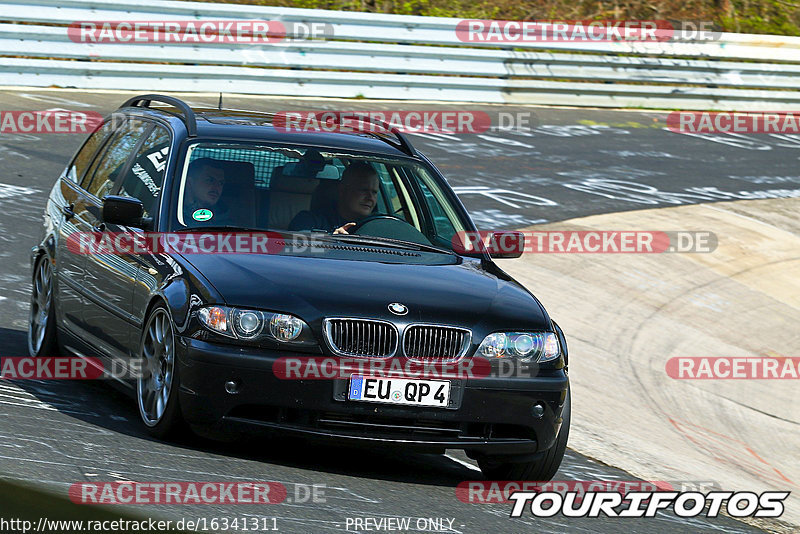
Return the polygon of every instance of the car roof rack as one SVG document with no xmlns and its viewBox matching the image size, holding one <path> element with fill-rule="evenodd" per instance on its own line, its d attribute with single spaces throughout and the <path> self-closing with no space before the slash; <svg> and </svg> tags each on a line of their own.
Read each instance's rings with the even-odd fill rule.
<svg viewBox="0 0 800 534">
<path fill-rule="evenodd" d="M 121 105 L 120 108 L 131 107 L 144 107 L 149 108 L 152 101 L 154 101 L 170 105 L 180 110 L 183 114 L 181 118 L 185 125 L 189 136 L 194 138 L 197 134 L 197 126 L 195 114 L 189 105 L 177 98 L 158 94 L 145 94 L 131 98 Z"/>
<path fill-rule="evenodd" d="M 388 132 L 392 134 L 397 138 L 397 142 L 391 141 L 381 134 L 374 132 L 365 132 L 372 134 L 377 138 L 398 149 L 410 156 L 416 156 L 417 152 L 406 136 L 400 132 L 398 128 L 384 121 L 369 117 L 371 118 L 358 117 L 358 120 L 362 122 L 369 122 L 380 126 Z M 334 113 L 334 116 L 338 119 L 338 115 Z"/>
<path fill-rule="evenodd" d="M 391 141 L 384 135 L 379 132 L 354 130 L 353 133 L 357 133 L 368 134 L 400 150 L 410 156 L 416 156 L 417 152 L 406 136 L 395 127 L 390 125 L 384 121 L 378 119 L 358 117 L 358 120 L 362 122 L 370 122 L 380 126 L 388 133 L 392 134 L 397 138 L 397 142 Z M 276 113 L 256 110 L 226 109 L 210 108 L 204 108 L 200 113 L 208 111 L 214 113 L 233 112 L 246 114 L 246 113 L 265 116 L 274 119 L 277 115 Z M 338 122 L 339 116 L 334 115 Z"/>
</svg>

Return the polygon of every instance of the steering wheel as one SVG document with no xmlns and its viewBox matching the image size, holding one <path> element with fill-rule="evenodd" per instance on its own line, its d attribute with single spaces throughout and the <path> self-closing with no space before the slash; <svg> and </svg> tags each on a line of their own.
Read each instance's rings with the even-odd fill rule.
<svg viewBox="0 0 800 534">
<path fill-rule="evenodd" d="M 422 233 L 404 219 L 392 215 L 384 214 L 375 214 L 366 217 L 359 222 L 353 227 L 351 227 L 349 233 L 353 234 L 366 235 L 395 239 L 426 245 L 432 245 L 431 241 Z"/>
<path fill-rule="evenodd" d="M 397 217 L 393 215 L 383 214 L 374 214 L 366 217 L 362 219 L 354 226 L 349 229 L 349 233 L 356 233 L 365 225 L 373 221 L 380 220 L 389 220 L 401 222 L 405 224 L 409 224 L 403 218 Z"/>
</svg>

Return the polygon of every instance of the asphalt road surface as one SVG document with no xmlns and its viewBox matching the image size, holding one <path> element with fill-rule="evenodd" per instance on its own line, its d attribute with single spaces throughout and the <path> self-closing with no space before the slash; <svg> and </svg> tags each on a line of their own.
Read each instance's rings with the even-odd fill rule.
<svg viewBox="0 0 800 534">
<path fill-rule="evenodd" d="M 345 531 L 354 518 L 411 518 L 411 531 L 432 532 L 431 523 L 416 523 L 419 518 L 441 518 L 453 533 L 516 532 L 759 532 L 755 528 L 728 518 L 681 519 L 665 511 L 653 519 L 622 519 L 508 518 L 511 505 L 462 503 L 454 492 L 458 482 L 483 479 L 475 464 L 458 451 L 441 456 L 377 450 L 368 451 L 306 445 L 277 439 L 224 444 L 188 437 L 179 443 L 156 442 L 144 433 L 134 401 L 99 382 L 2 380 L 0 390 L 0 477 L 36 485 L 64 495 L 72 483 L 111 481 L 276 481 L 288 487 L 287 502 L 277 505 L 198 506 L 158 505 L 128 508 L 133 514 L 169 519 L 272 517 L 279 532 L 316 532 Z M 664 130 L 666 113 L 579 110 L 463 105 L 465 109 L 530 115 L 534 127 L 488 131 L 484 134 L 412 135 L 413 143 L 439 166 L 482 228 L 519 227 L 600 213 L 730 199 L 800 196 L 800 177 L 797 173 L 800 136 L 692 136 Z M 44 202 L 54 181 L 84 138 L 76 135 L 0 134 L 0 356 L 25 356 L 30 270 L 28 253 L 38 237 Z M 128 96 L 65 91 L 0 90 L 0 110 L 39 110 L 56 108 L 109 113 Z M 439 109 L 433 105 L 370 103 L 359 101 L 289 101 L 274 99 L 226 98 L 225 107 L 278 111 L 290 109 Z M 635 480 L 630 475 L 569 451 L 555 480 Z M 323 495 L 317 502 L 303 501 L 305 487 L 317 484 Z M 192 96 L 187 101 L 216 105 L 216 98 Z"/>
</svg>

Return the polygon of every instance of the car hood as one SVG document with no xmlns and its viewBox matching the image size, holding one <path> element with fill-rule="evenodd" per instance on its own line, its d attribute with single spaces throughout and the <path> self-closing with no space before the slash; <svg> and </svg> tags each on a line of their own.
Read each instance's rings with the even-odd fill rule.
<svg viewBox="0 0 800 534">
<path fill-rule="evenodd" d="M 311 324 L 320 322 L 325 317 L 360 317 L 381 318 L 397 322 L 423 322 L 464 326 L 481 330 L 512 329 L 548 329 L 551 321 L 539 302 L 520 285 L 511 279 L 505 279 L 484 269 L 479 259 L 460 258 L 456 264 L 442 265 L 374 262 L 276 255 L 206 254 L 185 257 L 215 286 L 227 305 L 291 313 L 299 316 Z M 398 302 L 408 307 L 408 314 L 401 317 L 389 313 L 388 304 Z"/>
</svg>

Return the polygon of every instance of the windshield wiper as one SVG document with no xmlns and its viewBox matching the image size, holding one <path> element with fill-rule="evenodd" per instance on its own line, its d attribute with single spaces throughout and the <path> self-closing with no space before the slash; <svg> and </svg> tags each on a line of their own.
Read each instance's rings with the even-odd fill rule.
<svg viewBox="0 0 800 534">
<path fill-rule="evenodd" d="M 441 253 L 456 255 L 454 251 L 439 247 L 402 240 L 372 236 L 363 236 L 356 234 L 330 234 L 322 237 L 348 242 L 362 244 L 370 244 L 378 246 L 384 246 L 401 249 Z"/>
</svg>

